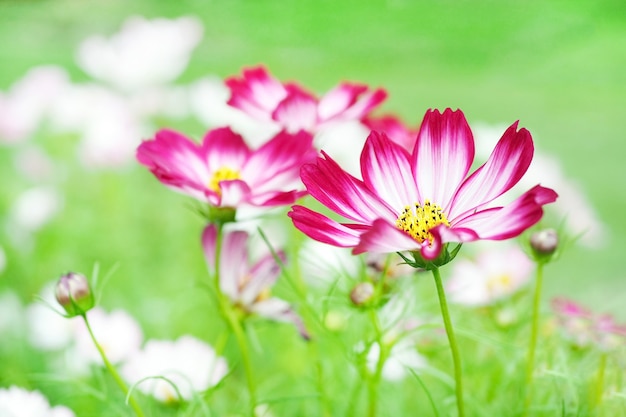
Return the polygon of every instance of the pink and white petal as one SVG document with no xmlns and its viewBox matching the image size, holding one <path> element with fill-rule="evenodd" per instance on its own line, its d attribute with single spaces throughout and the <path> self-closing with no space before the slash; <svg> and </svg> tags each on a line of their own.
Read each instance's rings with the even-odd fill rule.
<svg viewBox="0 0 626 417">
<path fill-rule="evenodd" d="M 235 133 L 228 127 L 212 129 L 205 135 L 202 146 L 202 151 L 209 168 L 212 174 L 219 169 L 225 167 L 238 171 L 242 168 L 252 152 L 241 136 Z"/>
<path fill-rule="evenodd" d="M 292 220 L 295 227 L 309 237 L 315 240 L 332 245 L 340 247 L 353 247 L 358 244 L 361 231 L 353 229 L 337 222 L 319 213 L 313 211 L 303 206 L 294 205 L 288 215 Z"/>
<path fill-rule="evenodd" d="M 318 121 L 317 116 L 317 102 L 315 98 L 309 94 L 300 90 L 289 91 L 287 96 L 280 102 L 272 113 L 272 119 L 276 121 L 289 132 L 297 132 L 301 130 L 305 130 L 311 132 L 315 129 Z"/>
<path fill-rule="evenodd" d="M 259 296 L 263 290 L 271 288 L 275 283 L 281 272 L 280 266 L 276 262 L 273 255 L 270 253 L 259 260 L 252 268 L 249 275 L 249 280 L 241 290 L 240 296 L 240 300 L 243 305 L 251 305 Z M 277 254 L 284 263 L 285 257 L 285 253 L 281 251 L 277 253 Z"/>
<path fill-rule="evenodd" d="M 493 151 L 487 162 L 473 173 L 460 187 L 453 200 L 448 216 L 451 223 L 465 215 L 468 211 L 479 209 L 504 193 L 514 186 L 526 172 L 533 158 L 534 148 L 532 138 L 528 130 L 523 128 L 517 131 L 517 121 L 507 129 Z"/>
<path fill-rule="evenodd" d="M 220 277 L 219 275 L 220 288 L 231 300 L 235 301 L 239 299 L 240 289 L 241 282 L 249 275 L 247 243 L 248 234 L 242 231 L 224 232 L 221 250 L 220 263 Z"/>
<path fill-rule="evenodd" d="M 342 113 L 333 118 L 332 120 L 361 120 L 365 117 L 377 106 L 387 98 L 387 92 L 382 89 L 377 89 L 373 91 L 363 94 L 358 100 Z"/>
<path fill-rule="evenodd" d="M 258 119 L 271 119 L 271 114 L 278 104 L 287 94 L 285 87 L 277 80 L 270 76 L 264 67 L 255 67 L 257 68 L 244 69 L 242 78 L 233 77 L 226 80 L 225 84 L 229 87 L 231 94 L 228 104 L 241 110 Z"/>
<path fill-rule="evenodd" d="M 363 122 L 369 129 L 385 133 L 389 139 L 390 139 L 401 146 L 409 152 L 413 151 L 416 141 L 417 133 L 412 131 L 401 122 L 403 121 L 392 115 L 384 115 L 386 116 L 372 118 L 368 117 L 363 120 Z"/>
<path fill-rule="evenodd" d="M 453 111 L 448 108 L 442 114 L 437 110 L 430 110 L 426 113 L 419 131 L 416 144 L 413 153 L 413 166 L 421 204 L 427 199 L 440 206 L 446 212 L 458 187 L 465 178 L 472 164 L 475 152 L 473 136 L 468 124 L 461 110 Z"/>
<path fill-rule="evenodd" d="M 310 194 L 324 205 L 339 214 L 358 223 L 369 224 L 377 218 L 387 218 L 395 220 L 397 214 L 394 209 L 383 201 L 368 188 L 366 184 L 344 171 L 335 161 L 322 151 L 323 156 L 317 159 L 316 164 L 305 164 L 301 169 L 301 178 Z"/>
<path fill-rule="evenodd" d="M 145 141 L 140 144 L 137 150 L 137 160 L 142 164 L 148 167 L 159 180 L 167 184 L 177 186 L 181 184 L 192 184 L 198 188 L 203 188 L 210 178 L 210 174 L 199 145 L 193 142 L 181 134 L 171 130 L 160 130 L 156 135 L 154 140 Z"/>
<path fill-rule="evenodd" d="M 301 131 L 296 134 L 292 134 L 282 131 L 251 154 L 240 174 L 258 194 L 267 191 L 285 190 L 284 185 L 290 185 L 287 189 L 296 187 L 300 182 L 299 178 L 300 168 L 303 164 L 313 162 L 317 156 L 317 152 L 313 146 L 313 136 L 307 132 Z"/>
<path fill-rule="evenodd" d="M 337 86 L 328 92 L 320 99 L 317 110 L 317 114 L 321 120 L 329 120 L 339 115 L 355 103 L 359 95 L 367 91 L 368 87 L 365 85 L 344 83 Z"/>
<path fill-rule="evenodd" d="M 481 239 L 502 240 L 515 237 L 539 221 L 543 214 L 542 206 L 555 201 L 558 195 L 551 189 L 537 185 L 514 201 L 505 207 L 487 209 L 470 215 L 456 223 L 453 227 L 472 229 Z"/>
<path fill-rule="evenodd" d="M 399 214 L 408 205 L 412 205 L 418 201 L 417 188 L 410 164 L 410 156 L 406 150 L 390 140 L 385 134 L 372 131 L 365 143 L 361 156 L 361 172 L 366 185 L 373 190 Z"/>
<path fill-rule="evenodd" d="M 251 205 L 261 207 L 270 207 L 283 206 L 291 204 L 308 194 L 306 191 L 298 191 L 294 190 L 285 192 L 266 192 L 261 194 L 257 194 L 255 189 L 247 202 Z"/>
<path fill-rule="evenodd" d="M 295 325 L 299 333 L 304 339 L 309 340 L 310 336 L 305 327 L 301 319 L 293 310 L 290 305 L 285 301 L 274 297 L 256 303 L 253 305 L 251 311 L 264 317 L 277 321 L 291 323 Z"/>
<path fill-rule="evenodd" d="M 421 249 L 422 245 L 411 237 L 384 219 L 377 219 L 372 223 L 371 227 L 360 235 L 360 239 L 353 251 L 354 255 L 366 252 L 381 253 L 388 253 L 406 251 L 413 251 Z"/>
<path fill-rule="evenodd" d="M 217 237 L 217 227 L 213 224 L 208 224 L 204 229 L 201 238 L 202 245 L 205 258 L 208 267 L 212 274 L 214 273 L 215 265 L 215 257 Z"/>
<path fill-rule="evenodd" d="M 251 196 L 251 189 L 244 181 L 238 180 L 227 180 L 225 181 L 220 181 L 219 184 L 221 192 L 221 196 L 219 204 L 220 207 L 235 207 L 249 203 Z"/>
</svg>

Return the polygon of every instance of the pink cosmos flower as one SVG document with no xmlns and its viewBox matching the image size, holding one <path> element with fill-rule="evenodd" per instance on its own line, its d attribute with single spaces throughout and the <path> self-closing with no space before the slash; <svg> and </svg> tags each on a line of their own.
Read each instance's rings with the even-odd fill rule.
<svg viewBox="0 0 626 417">
<path fill-rule="evenodd" d="M 393 141 L 400 145 L 410 153 L 413 149 L 418 131 L 407 127 L 403 123 L 400 119 L 392 115 L 385 115 L 380 117 L 368 117 L 363 120 L 363 122 L 369 129 L 384 133 Z"/>
<path fill-rule="evenodd" d="M 361 155 L 361 172 L 364 180 L 357 179 L 346 172 L 324 153 L 314 164 L 305 164 L 301 170 L 301 177 L 310 194 L 330 209 L 348 219 L 351 223 L 340 223 L 305 207 L 296 205 L 289 214 L 297 228 L 313 239 L 341 247 L 353 247 L 353 253 L 376 252 L 420 251 L 425 260 L 434 260 L 441 253 L 443 245 L 448 242 L 468 242 L 481 239 L 500 240 L 515 237 L 540 220 L 543 214 L 542 205 L 555 201 L 557 195 L 553 190 L 537 185 L 505 207 L 489 207 L 490 202 L 507 191 L 519 181 L 530 164 L 533 154 L 533 143 L 530 133 L 524 128 L 517 130 L 517 121 L 506 130 L 487 162 L 467 177 L 474 158 L 474 144 L 472 133 L 462 112 L 446 109 L 442 114 L 437 110 L 430 110 L 425 114 L 412 154 L 374 130 L 367 139 Z"/>
<path fill-rule="evenodd" d="M 289 322 L 295 324 L 302 336 L 307 339 L 309 337 L 300 318 L 286 301 L 271 296 L 271 288 L 277 280 L 280 274 L 280 269 L 271 253 L 267 254 L 251 266 L 249 262 L 247 245 L 248 233 L 241 231 L 231 231 L 224 234 L 221 252 L 219 277 L 220 289 L 233 303 L 249 314 L 257 314 L 276 321 Z M 215 253 L 217 237 L 217 227 L 211 223 L 204 230 L 202 236 L 202 243 L 209 270 L 214 271 L 215 267 Z M 277 255 L 284 259 L 284 254 L 281 250 Z"/>
<path fill-rule="evenodd" d="M 291 132 L 296 132 L 302 129 L 311 132 L 316 131 L 328 123 L 342 121 L 363 119 L 369 112 L 386 98 L 386 92 L 380 88 L 369 92 L 367 85 L 347 83 L 343 83 L 334 88 L 319 99 L 298 85 L 293 83 L 284 84 L 273 77 L 261 66 L 244 70 L 241 78 L 233 77 L 226 80 L 226 85 L 230 88 L 231 94 L 228 104 L 241 110 L 255 118 L 274 123 Z"/>
<path fill-rule="evenodd" d="M 142 142 L 137 151 L 137 158 L 140 163 L 148 167 L 158 180 L 168 187 L 196 198 L 217 207 L 236 207 L 241 205 L 260 206 L 274 206 L 290 204 L 306 193 L 296 189 L 300 186 L 299 171 L 301 165 L 312 160 L 316 154 L 310 133 L 300 132 L 294 135 L 282 132 L 256 150 L 250 149 L 241 136 L 233 132 L 228 128 L 220 128 L 209 131 L 201 144 L 197 144 L 179 133 L 169 130 L 162 130 L 157 133 L 155 139 Z"/>
</svg>

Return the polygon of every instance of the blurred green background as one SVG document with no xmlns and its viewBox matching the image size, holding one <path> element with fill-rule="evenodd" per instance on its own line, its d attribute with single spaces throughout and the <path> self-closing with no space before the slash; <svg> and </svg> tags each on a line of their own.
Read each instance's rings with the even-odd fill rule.
<svg viewBox="0 0 626 417">
<path fill-rule="evenodd" d="M 610 232 L 609 242 L 597 242 L 598 251 L 573 245 L 547 272 L 547 295 L 566 294 L 626 317 L 620 309 L 626 301 L 626 274 L 623 267 L 626 227 L 624 116 L 626 100 L 626 5 L 622 0 L 604 1 L 340 1 L 286 0 L 228 1 L 157 1 L 1 0 L 0 5 L 0 89 L 6 89 L 33 65 L 54 64 L 67 68 L 74 82 L 88 80 L 75 63 L 75 49 L 82 39 L 93 34 L 113 35 L 128 16 L 163 17 L 198 16 L 204 24 L 204 37 L 179 83 L 188 83 L 206 75 L 231 76 L 239 73 L 242 67 L 263 63 L 280 80 L 295 80 L 321 94 L 344 79 L 387 88 L 389 95 L 383 110 L 397 113 L 415 127 L 427 108 L 462 108 L 470 122 L 509 124 L 517 120 L 533 134 L 538 149 L 560 157 L 566 174 L 580 183 Z M 66 195 L 65 210 L 38 234 L 34 249 L 24 254 L 3 243 L 9 260 L 0 285 L 17 288 L 24 297 L 37 292 L 42 285 L 68 269 L 89 272 L 97 261 L 105 271 L 120 263 L 104 295 L 105 305 L 125 307 L 140 316 L 151 335 L 172 334 L 168 324 L 177 323 L 176 334 L 199 326 L 186 318 L 189 297 L 195 297 L 193 282 L 205 273 L 197 237 L 203 222 L 188 211 L 186 198 L 163 189 L 145 170 L 135 165 L 121 172 L 85 172 L 75 165 L 68 140 L 44 144 L 57 161 L 68 161 L 67 175 L 62 185 Z M 6 209 L 19 188 L 10 176 L 2 175 L 2 209 Z M 196 137 L 202 135 L 202 125 L 187 121 L 174 125 Z M 8 165 L 8 151 L 0 149 L 3 165 Z M 148 303 L 137 303 L 137 297 L 143 294 Z"/>
</svg>

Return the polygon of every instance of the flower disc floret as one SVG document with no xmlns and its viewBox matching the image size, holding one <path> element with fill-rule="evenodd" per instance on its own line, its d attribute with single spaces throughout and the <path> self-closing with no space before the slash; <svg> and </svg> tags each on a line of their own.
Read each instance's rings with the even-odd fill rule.
<svg viewBox="0 0 626 417">
<path fill-rule="evenodd" d="M 534 150 L 531 134 L 516 122 L 506 130 L 487 161 L 473 173 L 469 174 L 475 151 L 472 133 L 462 112 L 447 109 L 442 113 L 437 110 L 427 110 L 411 153 L 391 140 L 383 133 L 372 131 L 366 141 L 361 154 L 361 180 L 349 174 L 323 152 L 314 164 L 305 164 L 301 170 L 301 178 L 310 194 L 329 209 L 349 220 L 344 224 L 302 206 L 294 206 L 289 214 L 297 228 L 313 239 L 340 247 L 353 247 L 353 253 L 374 252 L 381 253 L 411 251 L 430 261 L 437 259 L 447 242 L 467 242 L 484 239 L 501 240 L 515 237 L 539 221 L 543 214 L 542 205 L 556 201 L 557 195 L 553 190 L 537 185 L 507 205 L 495 206 L 491 203 L 516 185 L 529 167 Z"/>
</svg>

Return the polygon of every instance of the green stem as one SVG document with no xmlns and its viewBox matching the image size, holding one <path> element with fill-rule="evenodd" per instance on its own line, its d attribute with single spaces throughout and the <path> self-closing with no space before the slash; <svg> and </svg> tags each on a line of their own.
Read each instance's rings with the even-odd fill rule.
<svg viewBox="0 0 626 417">
<path fill-rule="evenodd" d="M 230 300 L 222 293 L 220 285 L 220 261 L 223 238 L 223 228 L 221 224 L 218 224 L 217 229 L 214 280 L 215 289 L 221 313 L 234 334 L 241 354 L 245 372 L 250 399 L 250 408 L 249 413 L 251 417 L 255 417 L 255 408 L 257 403 L 256 388 L 252 370 L 252 364 L 245 333 L 240 320 L 236 313 Z"/>
<path fill-rule="evenodd" d="M 115 368 L 108 359 L 104 351 L 101 346 L 97 341 L 85 313 L 82 317 L 85 323 L 91 338 L 101 357 L 103 361 L 105 366 L 128 400 L 129 403 L 138 417 L 145 417 L 141 409 L 135 399 L 131 394 L 129 397 L 129 391 L 127 386 Z"/>
<path fill-rule="evenodd" d="M 378 390 L 384 365 L 389 355 L 389 349 L 383 341 L 383 333 L 375 310 L 370 309 L 370 317 L 376 333 L 376 342 L 379 347 L 379 356 L 374 373 L 368 380 L 368 417 L 375 417 L 377 412 L 378 396 Z"/>
<path fill-rule="evenodd" d="M 595 385 L 595 393 L 593 401 L 593 406 L 597 407 L 601 404 L 604 391 L 604 386 L 607 356 L 606 352 L 602 352 L 600 358 L 600 362 L 596 378 Z"/>
<path fill-rule="evenodd" d="M 458 346 L 450 318 L 448 307 L 439 269 L 435 266 L 432 270 L 433 276 L 436 284 L 444 325 L 449 342 L 453 361 L 455 380 L 458 417 L 464 417 L 463 387 L 462 386 L 462 373 L 460 356 Z"/>
<path fill-rule="evenodd" d="M 539 323 L 539 315 L 543 275 L 543 269 L 544 263 L 538 262 L 537 264 L 535 289 L 533 303 L 531 335 L 528 348 L 528 353 L 526 375 L 526 385 L 527 389 L 526 402 L 526 410 L 528 410 L 531 395 L 530 388 L 532 382 L 535 364 L 535 355 Z"/>
</svg>

